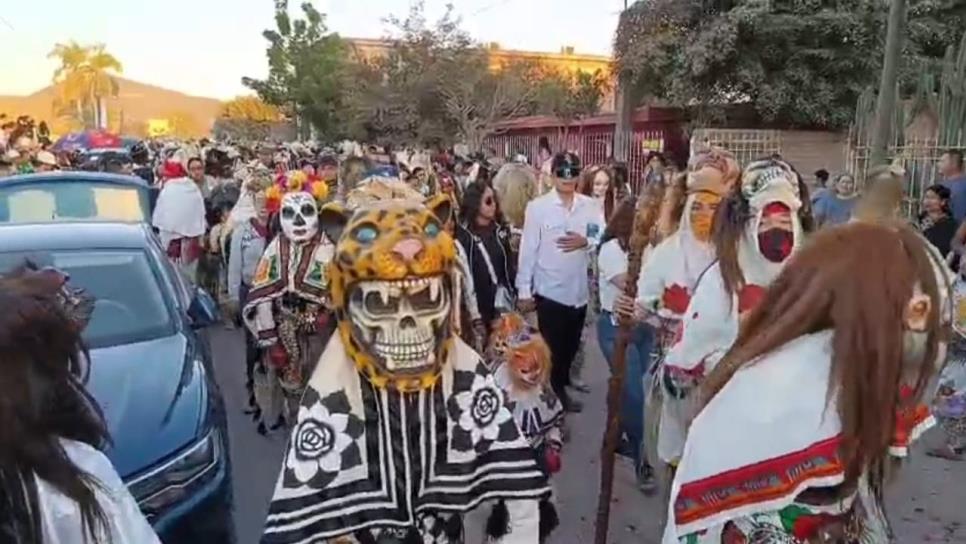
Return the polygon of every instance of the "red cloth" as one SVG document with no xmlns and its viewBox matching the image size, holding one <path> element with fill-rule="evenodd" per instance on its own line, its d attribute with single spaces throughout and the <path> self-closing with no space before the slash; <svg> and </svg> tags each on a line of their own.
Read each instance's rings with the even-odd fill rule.
<svg viewBox="0 0 966 544">
<path fill-rule="evenodd" d="M 690 296 L 686 288 L 678 284 L 674 284 L 664 290 L 662 298 L 662 303 L 665 308 L 679 315 L 684 314 L 688 307 L 690 300 Z"/>
<path fill-rule="evenodd" d="M 768 217 L 772 215 L 785 214 L 790 213 L 790 208 L 786 205 L 780 202 L 772 202 L 767 204 L 763 210 L 762 215 L 764 217 Z"/>
<path fill-rule="evenodd" d="M 176 161 L 168 160 L 163 165 L 161 171 L 161 177 L 165 180 L 179 178 L 187 176 L 187 172 L 182 164 Z"/>
<path fill-rule="evenodd" d="M 766 290 L 762 287 L 757 285 L 749 284 L 743 287 L 739 294 L 739 314 L 753 309 L 759 304 L 764 297 Z"/>
<path fill-rule="evenodd" d="M 562 462 L 559 451 L 555 448 L 553 446 L 545 448 L 545 459 L 548 471 L 552 474 L 554 474 L 560 471 L 562 467 Z"/>
<path fill-rule="evenodd" d="M 173 261 L 179 263 L 183 262 L 187 264 L 192 263 L 201 257 L 202 249 L 199 237 L 193 238 L 180 238 L 172 240 L 168 245 L 166 253 L 169 258 Z"/>
<path fill-rule="evenodd" d="M 282 368 L 286 366 L 288 362 L 288 356 L 284 348 L 280 343 L 277 343 L 268 348 L 268 353 L 269 361 L 274 368 Z"/>
</svg>

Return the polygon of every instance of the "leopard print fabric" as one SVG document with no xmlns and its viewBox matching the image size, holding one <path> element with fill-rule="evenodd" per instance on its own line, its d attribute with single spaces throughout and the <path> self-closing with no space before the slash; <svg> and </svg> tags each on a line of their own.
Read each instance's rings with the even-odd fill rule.
<svg viewBox="0 0 966 544">
<path fill-rule="evenodd" d="M 322 226 L 329 238 L 336 241 L 335 255 L 329 266 L 330 291 L 339 333 L 349 355 L 363 376 L 378 388 L 390 387 L 402 392 L 410 392 L 432 387 L 436 382 L 453 344 L 452 324 L 448 322 L 435 351 L 435 363 L 432 369 L 414 375 L 391 372 L 363 339 L 349 312 L 350 299 L 363 282 L 394 282 L 430 278 L 442 278 L 452 302 L 456 258 L 454 240 L 442 227 L 452 208 L 452 201 L 444 194 L 423 201 L 389 200 L 373 202 L 353 211 L 337 203 L 329 203 L 321 211 Z M 416 239 L 422 247 L 412 258 L 403 258 L 394 249 L 398 243 L 408 239 Z"/>
</svg>

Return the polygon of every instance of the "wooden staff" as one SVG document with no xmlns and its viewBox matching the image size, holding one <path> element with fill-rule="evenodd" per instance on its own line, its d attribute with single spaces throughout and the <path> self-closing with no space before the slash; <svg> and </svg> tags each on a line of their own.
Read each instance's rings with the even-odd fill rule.
<svg viewBox="0 0 966 544">
<path fill-rule="evenodd" d="M 609 517 L 613 483 L 615 453 L 619 441 L 620 431 L 619 423 L 622 391 L 625 378 L 625 361 L 626 349 L 635 322 L 632 317 L 620 317 L 620 324 L 613 351 L 612 372 L 609 382 L 607 401 L 607 417 L 601 452 L 601 472 L 595 532 L 595 544 L 606 544 L 609 526 Z M 665 189 L 665 183 L 658 181 L 647 185 L 638 201 L 635 215 L 633 231 L 629 243 L 628 265 L 624 289 L 624 295 L 636 300 L 638 280 L 642 264 L 642 253 L 650 242 L 655 224 L 659 217 Z"/>
</svg>

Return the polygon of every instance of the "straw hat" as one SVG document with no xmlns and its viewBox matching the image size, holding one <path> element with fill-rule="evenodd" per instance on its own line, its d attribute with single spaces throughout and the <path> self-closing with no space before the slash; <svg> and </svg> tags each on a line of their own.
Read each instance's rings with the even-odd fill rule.
<svg viewBox="0 0 966 544">
<path fill-rule="evenodd" d="M 53 153 L 46 151 L 41 151 L 36 154 L 35 161 L 36 163 L 55 167 L 58 166 L 57 160 Z"/>
</svg>

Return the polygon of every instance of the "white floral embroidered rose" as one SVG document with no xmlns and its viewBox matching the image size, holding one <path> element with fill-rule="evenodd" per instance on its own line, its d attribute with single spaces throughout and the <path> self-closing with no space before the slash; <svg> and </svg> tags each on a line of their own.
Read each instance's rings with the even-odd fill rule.
<svg viewBox="0 0 966 544">
<path fill-rule="evenodd" d="M 318 401 L 309 406 L 303 405 L 299 407 L 298 422 L 292 434 L 292 444 L 286 460 L 286 468 L 290 469 L 297 480 L 304 484 L 314 479 L 319 472 L 334 474 L 343 469 L 343 453 L 356 442 L 350 429 L 351 414 L 330 411 L 322 402 Z"/>
<path fill-rule="evenodd" d="M 512 418 L 510 412 L 506 409 L 502 391 L 497 388 L 492 375 L 488 374 L 484 375 L 476 374 L 469 390 L 461 392 L 456 395 L 456 401 L 460 414 L 458 420 L 459 427 L 470 434 L 472 444 L 476 444 L 482 440 L 492 441 L 497 439 L 502 425 Z"/>
</svg>

